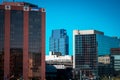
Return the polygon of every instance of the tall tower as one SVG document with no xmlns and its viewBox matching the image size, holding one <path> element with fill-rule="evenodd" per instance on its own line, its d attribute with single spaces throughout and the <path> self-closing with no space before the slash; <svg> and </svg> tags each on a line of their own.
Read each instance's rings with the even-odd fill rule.
<svg viewBox="0 0 120 80">
<path fill-rule="evenodd" d="M 120 41 L 119 39 L 113 37 L 105 36 L 103 32 L 95 30 L 74 30 L 73 33 L 73 66 L 74 70 L 78 72 L 78 74 L 77 75 L 82 78 L 87 78 L 89 79 L 94 78 L 94 80 L 99 80 L 97 79 L 98 77 L 98 55 L 110 54 L 110 49 L 113 47 L 118 48 L 116 47 L 120 47 L 119 45 Z"/>
<path fill-rule="evenodd" d="M 25 80 L 34 79 L 41 80 L 45 80 L 45 9 L 39 7 L 33 4 L 28 3 L 16 2 L 4 2 L 4 3 L 0 5 L 0 55 L 2 55 L 4 59 L 5 60 L 0 60 L 4 66 L 1 66 L 0 77 L 1 80 L 13 78 L 14 79 L 18 79 L 22 78 Z M 1 76 L 5 75 L 4 76 L 4 77 Z"/>
<path fill-rule="evenodd" d="M 55 29 L 57 30 L 52 30 L 52 34 L 49 41 L 49 51 L 55 52 L 59 52 L 63 55 L 68 55 L 69 53 L 69 40 L 66 30 L 62 29 Z"/>
<path fill-rule="evenodd" d="M 97 51 L 97 45 L 96 38 L 95 34 L 92 33 L 92 31 L 88 31 L 87 33 L 87 31 L 83 31 L 83 32 L 78 30 L 74 30 L 73 33 L 73 67 L 75 71 L 76 74 L 76 72 L 79 73 L 75 75 L 79 76 L 80 80 L 83 80 L 87 78 L 88 79 L 94 78 L 94 80 L 98 80 L 96 79 L 98 71 L 97 68 L 98 68 L 97 61 L 97 54 L 98 56 Z"/>
</svg>

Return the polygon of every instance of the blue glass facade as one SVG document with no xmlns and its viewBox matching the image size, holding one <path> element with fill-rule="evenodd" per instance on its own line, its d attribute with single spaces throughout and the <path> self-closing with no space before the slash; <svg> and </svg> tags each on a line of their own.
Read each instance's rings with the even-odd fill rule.
<svg viewBox="0 0 120 80">
<path fill-rule="evenodd" d="M 111 37 L 99 34 L 96 34 L 96 40 L 98 44 L 98 53 L 99 55 L 110 54 L 110 49 L 112 48 L 116 48 L 120 47 L 120 39 L 119 39 L 115 37 Z"/>
<path fill-rule="evenodd" d="M 63 55 L 68 55 L 69 53 L 69 49 L 68 51 L 69 45 L 69 40 L 66 30 L 62 29 L 58 29 L 56 30 L 52 30 L 52 34 L 50 38 L 49 45 L 49 51 L 55 52 L 59 52 Z"/>
</svg>

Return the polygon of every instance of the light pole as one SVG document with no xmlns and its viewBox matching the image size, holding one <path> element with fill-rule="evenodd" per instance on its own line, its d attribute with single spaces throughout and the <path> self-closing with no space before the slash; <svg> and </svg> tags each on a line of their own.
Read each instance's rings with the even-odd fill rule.
<svg viewBox="0 0 120 80">
<path fill-rule="evenodd" d="M 82 73 L 80 69 L 80 80 L 82 80 Z"/>
</svg>

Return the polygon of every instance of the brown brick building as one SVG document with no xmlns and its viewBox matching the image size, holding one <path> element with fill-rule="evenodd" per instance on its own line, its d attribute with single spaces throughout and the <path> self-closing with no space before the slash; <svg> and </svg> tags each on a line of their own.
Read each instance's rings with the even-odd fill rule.
<svg viewBox="0 0 120 80">
<path fill-rule="evenodd" d="M 0 57 L 3 57 L 1 58 L 0 59 L 0 80 L 7 79 L 18 79 L 22 78 L 25 80 L 35 79 L 40 80 L 45 80 L 45 10 L 42 8 L 38 8 L 38 6 L 29 3 L 17 2 L 6 2 L 0 5 Z"/>
</svg>

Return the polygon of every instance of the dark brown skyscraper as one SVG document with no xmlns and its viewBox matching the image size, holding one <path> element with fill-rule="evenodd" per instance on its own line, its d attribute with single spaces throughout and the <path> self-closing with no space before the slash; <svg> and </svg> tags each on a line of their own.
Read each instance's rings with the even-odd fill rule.
<svg viewBox="0 0 120 80">
<path fill-rule="evenodd" d="M 33 79 L 38 80 L 45 80 L 45 10 L 42 8 L 38 8 L 38 6 L 29 3 L 15 2 L 7 2 L 0 5 L 0 80 L 2 79 L 6 80 L 8 78 L 15 78 L 17 79 L 22 78 L 25 80 Z"/>
</svg>

